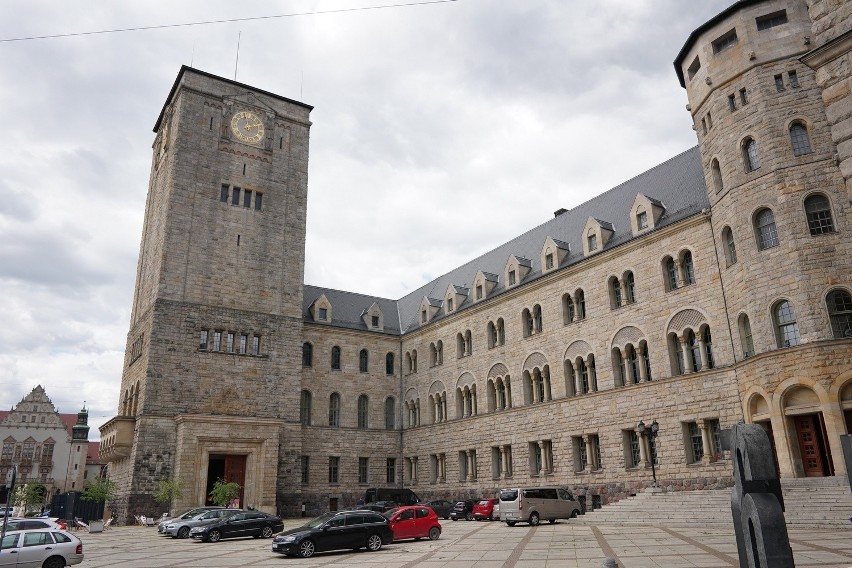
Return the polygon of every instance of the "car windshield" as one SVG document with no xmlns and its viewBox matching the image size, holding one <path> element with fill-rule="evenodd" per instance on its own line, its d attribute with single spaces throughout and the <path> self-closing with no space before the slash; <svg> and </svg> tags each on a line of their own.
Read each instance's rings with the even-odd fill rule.
<svg viewBox="0 0 852 568">
<path fill-rule="evenodd" d="M 389 510 L 382 513 L 383 516 L 389 520 L 399 509 L 398 508 L 394 508 Z"/>
<path fill-rule="evenodd" d="M 307 522 L 303 527 L 312 528 L 318 528 L 337 514 L 330 512 L 331 513 L 326 513 Z"/>
</svg>

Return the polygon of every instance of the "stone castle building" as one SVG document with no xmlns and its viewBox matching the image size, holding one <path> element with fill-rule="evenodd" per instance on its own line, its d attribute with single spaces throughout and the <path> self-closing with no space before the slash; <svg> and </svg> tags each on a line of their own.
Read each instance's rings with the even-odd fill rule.
<svg viewBox="0 0 852 568">
<path fill-rule="evenodd" d="M 770 433 L 782 478 L 845 474 L 839 436 L 852 431 L 852 243 L 847 232 L 852 202 L 852 3 L 829 0 L 741 0 L 695 30 L 675 58 L 675 72 L 686 91 L 699 145 L 571 210 L 560 209 L 552 219 L 395 301 L 303 284 L 310 106 L 184 66 L 156 122 L 151 174 L 118 414 L 101 428 L 101 453 L 122 493 L 113 506 L 119 515 L 160 512 L 151 497 L 161 479 L 182 479 L 185 496 L 173 508 L 203 503 L 215 478 L 238 481 L 242 503 L 286 515 L 352 505 L 368 486 L 403 486 L 425 497 L 485 496 L 504 486 L 560 484 L 595 502 L 618 499 L 651 483 L 651 461 L 663 486 L 684 489 L 731 484 L 730 464 L 720 450 L 719 432 L 740 420 L 760 424 Z M 638 423 L 660 425 L 656 439 L 639 435 Z"/>
</svg>

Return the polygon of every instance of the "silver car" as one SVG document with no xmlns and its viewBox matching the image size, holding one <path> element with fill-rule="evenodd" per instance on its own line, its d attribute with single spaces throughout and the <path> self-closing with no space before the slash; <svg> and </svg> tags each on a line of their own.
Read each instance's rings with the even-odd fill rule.
<svg viewBox="0 0 852 568">
<path fill-rule="evenodd" d="M 202 513 L 212 510 L 224 509 L 224 507 L 214 506 L 203 506 L 190 509 L 176 516 L 159 521 L 157 526 L 158 532 L 162 534 L 164 531 L 164 527 L 169 524 L 173 524 L 185 520 L 187 520 Z"/>
<path fill-rule="evenodd" d="M 7 534 L 3 539 L 0 554 L 0 567 L 5 568 L 13 567 L 18 568 L 62 568 L 68 565 L 75 565 L 81 563 L 84 559 L 82 542 L 76 537 L 65 531 L 45 529 L 25 530 Z"/>
<path fill-rule="evenodd" d="M 191 528 L 214 522 L 220 519 L 244 511 L 237 509 L 216 509 L 206 511 L 198 514 L 188 519 L 183 519 L 168 523 L 163 526 L 163 534 L 171 536 L 174 538 L 188 538 Z"/>
</svg>

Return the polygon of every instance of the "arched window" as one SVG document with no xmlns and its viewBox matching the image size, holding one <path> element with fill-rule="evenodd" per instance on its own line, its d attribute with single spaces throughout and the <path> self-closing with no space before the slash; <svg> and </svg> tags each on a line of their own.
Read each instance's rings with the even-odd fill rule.
<svg viewBox="0 0 852 568">
<path fill-rule="evenodd" d="M 742 352 L 743 352 L 743 357 L 746 358 L 753 356 L 755 352 L 752 333 L 749 318 L 746 314 L 741 314 L 738 320 L 738 325 L 740 336 Z"/>
<path fill-rule="evenodd" d="M 395 429 L 395 417 L 396 413 L 395 404 L 395 399 L 392 397 L 388 397 L 385 402 L 385 426 L 386 430 L 391 430 Z"/>
<path fill-rule="evenodd" d="M 626 386 L 627 382 L 627 377 L 625 377 L 623 359 L 620 349 L 616 347 L 612 349 L 612 363 L 615 386 Z"/>
<path fill-rule="evenodd" d="M 773 311 L 773 315 L 776 328 L 776 336 L 778 347 L 788 347 L 798 345 L 800 341 L 798 326 L 796 321 L 795 312 L 792 304 L 786 300 L 782 300 L 776 304 Z"/>
<path fill-rule="evenodd" d="M 681 261 L 681 266 L 683 273 L 684 281 L 687 286 L 695 283 L 695 276 L 693 258 L 690 251 L 686 251 L 682 254 Z"/>
<path fill-rule="evenodd" d="M 499 411 L 506 408 L 506 389 L 502 379 L 498 378 L 496 386 L 496 407 Z"/>
<path fill-rule="evenodd" d="M 746 172 L 750 172 L 760 168 L 760 160 L 758 152 L 757 142 L 752 138 L 746 138 L 743 144 L 743 159 Z"/>
<path fill-rule="evenodd" d="M 826 300 L 834 338 L 848 338 L 852 337 L 852 295 L 845 290 L 839 289 L 830 291 Z"/>
<path fill-rule="evenodd" d="M 438 364 L 437 361 L 437 348 L 435 344 L 431 343 L 429 348 L 430 350 L 430 366 L 435 366 Z"/>
<path fill-rule="evenodd" d="M 340 425 L 340 395 L 337 393 L 331 393 L 329 400 L 329 426 L 335 426 L 335 427 Z"/>
<path fill-rule="evenodd" d="M 581 320 L 586 318 L 586 309 L 585 302 L 584 293 L 582 289 L 578 289 L 575 294 L 576 306 L 576 319 Z"/>
<path fill-rule="evenodd" d="M 707 368 L 711 370 L 715 366 L 712 349 L 712 339 L 710 330 L 709 326 L 706 326 L 703 331 L 702 335 L 703 343 L 704 350 L 707 363 Z"/>
<path fill-rule="evenodd" d="M 465 346 L 464 337 L 462 333 L 458 333 L 456 338 L 457 340 L 457 358 L 461 358 L 465 356 Z"/>
<path fill-rule="evenodd" d="M 472 334 L 470 330 L 466 330 L 464 338 L 465 338 L 465 352 L 468 356 L 472 355 Z"/>
<path fill-rule="evenodd" d="M 417 352 L 416 350 L 412 350 L 411 355 L 411 372 L 416 373 L 417 371 Z"/>
<path fill-rule="evenodd" d="M 779 244 L 773 213 L 769 208 L 763 208 L 756 213 L 754 223 L 758 247 L 759 251 L 776 246 Z"/>
<path fill-rule="evenodd" d="M 357 404 L 357 427 L 363 429 L 368 428 L 368 423 L 369 401 L 367 395 L 363 394 L 359 396 Z"/>
<path fill-rule="evenodd" d="M 443 344 L 441 340 L 439 340 L 436 345 L 436 356 L 437 364 L 440 365 L 443 363 Z"/>
<path fill-rule="evenodd" d="M 627 349 L 627 353 L 629 376 L 628 378 L 632 384 L 639 384 L 641 380 L 640 367 L 640 361 L 636 351 L 632 345 L 628 345 Z"/>
<path fill-rule="evenodd" d="M 302 357 L 302 363 L 303 367 L 312 367 L 313 351 L 313 347 L 311 343 L 306 342 L 303 344 Z"/>
<path fill-rule="evenodd" d="M 364 373 L 368 372 L 368 352 L 366 349 L 362 349 L 359 353 L 359 368 L 360 372 Z"/>
<path fill-rule="evenodd" d="M 794 156 L 801 156 L 812 152 L 807 130 L 803 124 L 799 122 L 795 122 L 790 127 L 789 131 L 791 143 L 793 150 Z"/>
<path fill-rule="evenodd" d="M 664 260 L 664 270 L 666 281 L 666 288 L 670 291 L 678 288 L 678 270 L 673 258 L 667 256 Z"/>
<path fill-rule="evenodd" d="M 694 332 L 691 329 L 687 331 L 686 337 L 688 350 L 688 357 L 687 362 L 691 367 L 690 371 L 697 371 L 702 369 L 700 347 Z"/>
<path fill-rule="evenodd" d="M 579 380 L 580 391 L 582 395 L 590 392 L 589 372 L 585 362 L 582 358 L 579 358 L 576 363 L 577 371 L 577 376 Z"/>
<path fill-rule="evenodd" d="M 533 314 L 534 328 L 536 333 L 541 333 L 543 329 L 543 325 L 542 312 L 540 305 L 535 305 L 533 309 Z"/>
<path fill-rule="evenodd" d="M 727 263 L 727 266 L 731 266 L 737 262 L 735 243 L 732 231 L 729 227 L 725 227 L 722 232 L 722 243 Z"/>
<path fill-rule="evenodd" d="M 300 398 L 300 422 L 302 425 L 307 426 L 311 424 L 312 398 L 311 392 L 306 390 L 302 390 Z"/>
<path fill-rule="evenodd" d="M 525 308 L 522 313 L 522 324 L 524 332 L 524 337 L 528 337 L 534 333 L 534 324 L 532 315 L 529 309 Z"/>
<path fill-rule="evenodd" d="M 497 332 L 495 324 L 493 322 L 489 322 L 487 326 L 488 345 L 489 349 L 494 348 L 497 344 Z"/>
<path fill-rule="evenodd" d="M 334 370 L 341 370 L 341 350 L 339 346 L 333 346 L 331 353 L 331 368 Z"/>
<path fill-rule="evenodd" d="M 504 322 L 502 318 L 498 318 L 496 323 L 497 333 L 497 344 L 501 346 L 505 344 L 505 329 Z"/>
<path fill-rule="evenodd" d="M 711 166 L 712 178 L 714 186 L 715 192 L 718 193 L 723 190 L 723 181 L 720 167 L 719 163 L 717 159 L 712 159 Z"/>
<path fill-rule="evenodd" d="M 394 355 L 391 351 L 386 354 L 386 375 L 394 375 L 395 372 Z"/>
<path fill-rule="evenodd" d="M 808 197 L 804 203 L 808 226 L 811 235 L 817 235 L 834 232 L 833 222 L 830 205 L 828 199 L 823 195 L 817 194 Z"/>
<path fill-rule="evenodd" d="M 562 297 L 563 319 L 563 323 L 567 325 L 575 320 L 575 310 L 574 301 L 570 294 L 565 293 Z"/>
<path fill-rule="evenodd" d="M 673 376 L 685 374 L 685 370 L 683 362 L 683 346 L 678 336 L 674 333 L 670 333 L 668 337 L 669 357 L 670 355 L 671 371 Z"/>
<path fill-rule="evenodd" d="M 621 284 L 617 277 L 611 277 L 609 281 L 610 296 L 611 304 L 611 308 L 614 309 L 620 307 L 622 303 Z"/>
<path fill-rule="evenodd" d="M 628 271 L 624 276 L 626 292 L 626 303 L 631 304 L 635 302 L 635 283 L 634 276 L 632 271 Z"/>
</svg>

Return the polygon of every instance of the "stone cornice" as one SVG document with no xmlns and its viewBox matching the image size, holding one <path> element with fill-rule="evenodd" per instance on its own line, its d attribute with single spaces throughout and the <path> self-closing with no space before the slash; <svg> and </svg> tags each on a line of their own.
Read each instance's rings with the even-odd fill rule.
<svg viewBox="0 0 852 568">
<path fill-rule="evenodd" d="M 208 423 L 225 424 L 243 426 L 269 426 L 280 427 L 288 423 L 285 420 L 254 417 L 241 417 L 229 415 L 197 414 L 179 414 L 174 417 L 175 423 L 179 425 L 185 423 Z"/>
<path fill-rule="evenodd" d="M 812 69 L 816 70 L 830 62 L 852 51 L 852 30 L 849 30 L 799 58 L 800 61 Z"/>
</svg>

